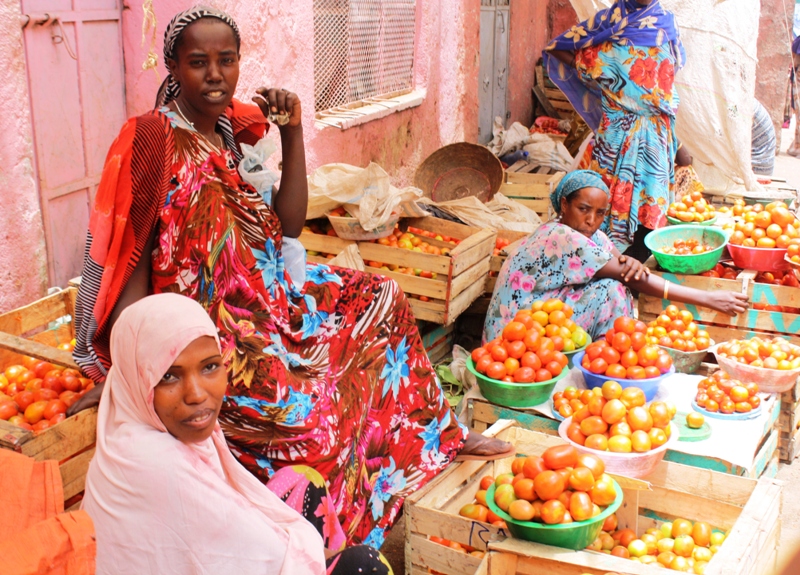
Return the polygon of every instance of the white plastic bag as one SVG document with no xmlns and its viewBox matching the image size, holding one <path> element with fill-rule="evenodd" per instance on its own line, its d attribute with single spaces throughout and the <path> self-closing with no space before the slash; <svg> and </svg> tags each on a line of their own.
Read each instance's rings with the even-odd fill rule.
<svg viewBox="0 0 800 575">
<path fill-rule="evenodd" d="M 279 178 L 277 174 L 266 168 L 267 159 L 276 151 L 276 146 L 272 139 L 265 137 L 257 142 L 255 146 L 241 144 L 243 157 L 238 167 L 238 171 L 243 180 L 255 188 L 261 195 L 265 204 L 272 206 L 272 194 L 274 186 Z"/>
</svg>

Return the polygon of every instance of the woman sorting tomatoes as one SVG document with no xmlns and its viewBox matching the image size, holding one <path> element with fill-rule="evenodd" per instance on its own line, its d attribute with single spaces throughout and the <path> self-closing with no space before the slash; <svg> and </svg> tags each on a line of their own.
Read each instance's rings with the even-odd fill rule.
<svg viewBox="0 0 800 575">
<path fill-rule="evenodd" d="M 500 271 L 487 314 L 484 330 L 484 342 L 495 339 L 520 310 L 529 309 L 536 300 L 557 299 L 567 304 L 574 310 L 571 319 L 596 339 L 611 329 L 615 319 L 621 316 L 633 317 L 633 304 L 630 288 L 654 296 L 707 307 L 729 315 L 741 314 L 747 307 L 746 295 L 723 291 L 708 292 L 675 284 L 653 275 L 638 261 L 619 252 L 600 227 L 609 210 L 609 191 L 601 176 L 591 170 L 579 170 L 566 175 L 549 198 L 558 219 L 543 224 L 510 253 Z"/>
<path fill-rule="evenodd" d="M 218 420 L 235 458 L 265 484 L 277 469 L 303 464 L 323 475 L 347 543 L 366 543 L 379 548 L 399 513 L 405 496 L 420 488 L 458 457 L 494 459 L 514 452 L 510 444 L 469 432 L 455 420 L 426 354 L 406 298 L 395 282 L 373 275 L 322 265 L 288 269 L 285 252 L 304 225 L 308 193 L 299 96 L 279 88 L 259 89 L 252 105 L 233 99 L 239 77 L 240 39 L 238 26 L 229 15 L 211 8 L 194 7 L 174 17 L 165 31 L 164 56 L 169 72 L 153 111 L 127 121 L 110 150 L 92 212 L 82 281 L 76 306 L 76 360 L 96 383 L 104 381 L 113 362 L 109 345 L 110 329 L 124 308 L 151 293 L 175 292 L 199 302 L 216 325 L 229 384 Z M 276 120 L 284 162 L 280 190 L 258 190 L 246 182 L 240 166 L 245 145 L 255 146 L 268 130 L 268 117 Z M 99 387 L 78 408 L 97 402 Z"/>
</svg>

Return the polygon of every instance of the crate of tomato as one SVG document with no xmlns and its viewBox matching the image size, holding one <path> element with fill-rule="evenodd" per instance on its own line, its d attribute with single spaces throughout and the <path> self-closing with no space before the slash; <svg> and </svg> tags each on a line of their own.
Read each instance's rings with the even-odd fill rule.
<svg viewBox="0 0 800 575">
<path fill-rule="evenodd" d="M 74 333 L 72 318 L 77 289 L 72 287 L 25 306 L 0 315 L 0 448 L 11 449 L 39 460 L 53 459 L 59 461 L 66 507 L 77 504 L 84 489 L 85 477 L 95 444 L 97 409 L 93 408 L 67 418 L 65 414 L 67 408 L 94 385 L 92 381 L 83 377 L 72 359 L 71 352 Z"/>
<path fill-rule="evenodd" d="M 435 572 L 450 575 L 478 572 L 486 568 L 489 574 L 506 575 L 537 573 L 557 573 L 567 575 L 616 573 L 645 575 L 663 572 L 663 568 L 647 549 L 648 531 L 669 532 L 692 533 L 692 546 L 710 546 L 704 553 L 712 556 L 705 566 L 705 574 L 760 575 L 775 572 L 779 537 L 782 492 L 780 483 L 768 478 L 752 479 L 721 474 L 662 460 L 651 474 L 642 479 L 612 476 L 622 489 L 622 504 L 603 526 L 609 530 L 585 550 L 578 551 L 526 541 L 509 536 L 509 530 L 487 513 L 476 513 L 479 492 L 487 478 L 496 478 L 511 471 L 515 457 L 493 462 L 470 461 L 454 464 L 419 491 L 406 499 L 404 508 L 406 521 L 406 562 L 411 573 Z M 521 428 L 508 421 L 500 421 L 486 432 L 516 445 L 517 456 L 541 456 L 548 448 L 565 444 L 560 439 Z M 628 543 L 624 553 L 602 553 L 607 540 L 620 548 L 623 537 L 628 542 L 638 540 L 634 553 L 648 555 L 650 564 L 629 559 Z M 684 536 L 678 547 L 685 566 L 689 541 Z M 702 524 L 696 535 L 694 526 Z"/>
<path fill-rule="evenodd" d="M 317 223 L 308 224 L 299 239 L 308 252 L 310 261 L 324 263 L 351 245 L 357 243 L 359 251 L 366 264 L 366 271 L 395 279 L 408 297 L 416 319 L 449 325 L 476 299 L 483 294 L 491 256 L 496 243 L 496 231 L 489 229 L 479 229 L 432 217 L 402 219 L 390 236 L 375 240 L 354 242 L 336 237 L 335 232 Z"/>
</svg>

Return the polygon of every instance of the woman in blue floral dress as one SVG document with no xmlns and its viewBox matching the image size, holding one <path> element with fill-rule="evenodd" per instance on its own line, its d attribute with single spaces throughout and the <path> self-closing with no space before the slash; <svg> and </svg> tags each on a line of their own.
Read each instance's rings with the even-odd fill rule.
<svg viewBox="0 0 800 575">
<path fill-rule="evenodd" d="M 706 306 L 730 315 L 743 312 L 746 307 L 746 296 L 729 292 L 708 292 L 672 284 L 667 288 L 664 280 L 656 275 L 650 275 L 640 262 L 620 253 L 600 227 L 609 209 L 609 191 L 600 174 L 581 169 L 565 176 L 550 199 L 558 219 L 542 225 L 510 254 L 500 271 L 487 314 L 483 339 L 488 342 L 501 334 L 503 328 L 521 310 L 531 308 L 534 301 L 556 298 L 573 307 L 572 319 L 596 340 L 612 327 L 614 319 L 621 316 L 633 317 L 632 299 L 629 287 L 654 296 L 668 295 L 676 301 Z"/>
<path fill-rule="evenodd" d="M 611 207 L 602 228 L 618 249 L 642 261 L 650 256 L 642 238 L 650 231 L 666 225 L 666 211 L 670 201 L 670 186 L 674 181 L 674 159 L 678 144 L 673 130 L 679 100 L 674 84 L 674 75 L 683 63 L 684 55 L 674 17 L 655 0 L 617 0 L 611 8 L 602 11 L 553 40 L 545 52 L 545 61 L 552 81 L 561 88 L 595 134 L 594 144 L 588 148 L 580 166 L 600 173 L 610 191 Z"/>
</svg>

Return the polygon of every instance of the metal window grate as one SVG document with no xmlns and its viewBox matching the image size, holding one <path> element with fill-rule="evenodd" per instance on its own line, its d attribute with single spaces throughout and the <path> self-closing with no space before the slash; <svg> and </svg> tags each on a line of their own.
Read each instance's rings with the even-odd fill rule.
<svg viewBox="0 0 800 575">
<path fill-rule="evenodd" d="M 360 102 L 367 99 L 411 90 L 413 86 L 415 19 L 416 0 L 314 0 L 314 39 L 315 110 L 319 112 Z"/>
</svg>

